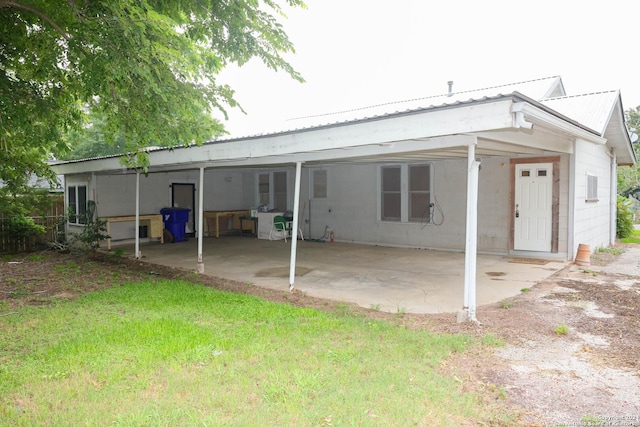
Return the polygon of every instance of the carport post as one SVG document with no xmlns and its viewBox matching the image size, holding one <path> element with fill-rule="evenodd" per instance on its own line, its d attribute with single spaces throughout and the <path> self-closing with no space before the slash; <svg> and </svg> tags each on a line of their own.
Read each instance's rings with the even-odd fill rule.
<svg viewBox="0 0 640 427">
<path fill-rule="evenodd" d="M 296 162 L 296 170 L 294 192 L 293 221 L 291 236 L 291 253 L 290 262 L 289 285 L 290 292 L 293 292 L 294 286 L 296 263 L 297 244 L 299 225 L 299 214 L 300 192 L 301 170 L 302 162 Z"/>
<path fill-rule="evenodd" d="M 136 173 L 136 191 L 135 214 L 135 233 L 134 231 L 135 239 L 135 256 L 137 260 L 141 258 L 139 229 L 140 229 L 140 218 L 139 220 L 140 212 L 140 173 L 138 170 Z"/>
<path fill-rule="evenodd" d="M 478 179 L 480 163 L 475 157 L 475 144 L 469 144 L 468 149 L 467 204 L 466 217 L 466 236 L 465 259 L 464 298 L 464 308 L 468 321 L 476 321 L 476 273 L 477 251 L 477 213 L 478 191 Z"/>
<path fill-rule="evenodd" d="M 204 193 L 203 189 L 204 181 L 204 168 L 200 167 L 199 171 L 198 206 L 198 221 L 197 230 L 198 238 L 197 236 L 198 246 L 198 257 L 197 272 L 200 274 L 204 273 L 203 250 L 203 201 Z"/>
</svg>

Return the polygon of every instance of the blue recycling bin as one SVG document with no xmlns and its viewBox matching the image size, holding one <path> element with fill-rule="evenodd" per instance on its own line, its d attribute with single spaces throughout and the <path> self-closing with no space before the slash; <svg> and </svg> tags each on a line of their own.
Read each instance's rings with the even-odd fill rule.
<svg viewBox="0 0 640 427">
<path fill-rule="evenodd" d="M 186 208 L 171 207 L 161 209 L 160 212 L 163 216 L 164 227 L 173 235 L 175 242 L 182 242 L 187 240 L 185 232 L 186 224 L 188 221 L 190 209 Z"/>
</svg>

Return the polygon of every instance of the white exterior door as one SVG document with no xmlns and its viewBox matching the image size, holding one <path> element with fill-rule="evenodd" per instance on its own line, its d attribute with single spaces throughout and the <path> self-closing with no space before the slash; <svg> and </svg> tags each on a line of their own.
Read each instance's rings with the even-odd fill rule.
<svg viewBox="0 0 640 427">
<path fill-rule="evenodd" d="M 515 170 L 515 193 L 514 232 L 514 250 L 551 252 L 552 208 L 553 168 L 552 163 L 532 163 L 530 164 L 517 164 Z"/>
</svg>

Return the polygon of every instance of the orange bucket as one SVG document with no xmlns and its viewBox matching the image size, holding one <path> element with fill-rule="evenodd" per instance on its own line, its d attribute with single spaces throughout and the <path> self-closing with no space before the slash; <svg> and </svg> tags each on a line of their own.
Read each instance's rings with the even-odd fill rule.
<svg viewBox="0 0 640 427">
<path fill-rule="evenodd" d="M 590 265 L 590 246 L 585 244 L 579 244 L 577 254 L 575 259 L 575 263 L 576 265 L 589 267 Z"/>
</svg>

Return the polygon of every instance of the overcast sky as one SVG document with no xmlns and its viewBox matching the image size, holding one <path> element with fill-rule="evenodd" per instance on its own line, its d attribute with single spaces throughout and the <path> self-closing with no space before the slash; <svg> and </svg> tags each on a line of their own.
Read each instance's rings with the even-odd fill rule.
<svg viewBox="0 0 640 427">
<path fill-rule="evenodd" d="M 307 83 L 298 83 L 282 72 L 276 73 L 255 60 L 241 68 L 231 67 L 224 71 L 219 81 L 231 85 L 236 91 L 236 98 L 248 113 L 233 112 L 225 125 L 234 137 L 271 130 L 296 128 L 295 122 L 286 119 L 446 93 L 448 80 L 454 81 L 454 92 L 558 75 L 562 77 L 568 95 L 620 89 L 625 110 L 640 105 L 640 58 L 639 50 L 640 0 L 581 1 L 573 0 L 538 0 L 530 3 L 505 0 L 307 0 L 308 9 L 287 9 L 288 19 L 283 21 L 284 28 L 296 49 L 296 54 L 287 56 L 288 61 L 303 75 Z"/>
</svg>

